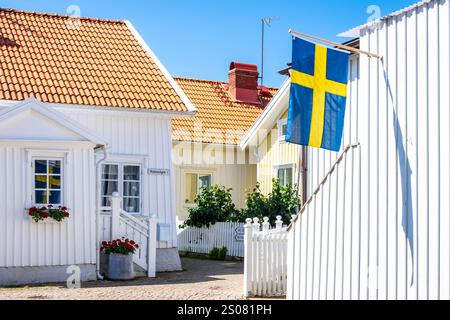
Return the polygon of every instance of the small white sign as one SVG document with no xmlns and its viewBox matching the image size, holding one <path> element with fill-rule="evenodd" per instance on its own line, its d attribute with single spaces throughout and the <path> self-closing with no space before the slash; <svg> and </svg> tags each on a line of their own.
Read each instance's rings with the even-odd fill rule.
<svg viewBox="0 0 450 320">
<path fill-rule="evenodd" d="M 151 175 L 161 175 L 166 176 L 170 174 L 170 170 L 168 169 L 148 169 L 148 174 Z"/>
<path fill-rule="evenodd" d="M 239 227 L 235 229 L 235 241 L 239 242 L 243 242 L 244 241 L 245 229 L 243 227 Z"/>
</svg>

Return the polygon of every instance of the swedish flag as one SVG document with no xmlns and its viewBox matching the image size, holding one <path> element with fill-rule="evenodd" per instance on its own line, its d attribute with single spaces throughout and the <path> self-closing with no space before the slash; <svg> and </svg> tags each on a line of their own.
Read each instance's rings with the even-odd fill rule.
<svg viewBox="0 0 450 320">
<path fill-rule="evenodd" d="M 315 44 L 299 38 L 293 38 L 293 52 L 291 76 L 291 87 L 288 122 L 287 127 L 286 141 L 292 143 L 335 151 L 339 151 L 341 147 L 346 105 L 349 62 L 349 53 Z"/>
</svg>

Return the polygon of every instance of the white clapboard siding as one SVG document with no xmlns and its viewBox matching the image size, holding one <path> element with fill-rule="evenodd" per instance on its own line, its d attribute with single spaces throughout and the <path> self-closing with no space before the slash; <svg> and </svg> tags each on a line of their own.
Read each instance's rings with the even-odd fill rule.
<svg viewBox="0 0 450 320">
<path fill-rule="evenodd" d="M 30 207 L 31 199 L 27 199 L 29 194 L 29 184 L 32 178 L 28 176 L 27 167 L 31 166 L 26 149 L 18 144 L 0 143 L 0 176 L 4 180 L 0 184 L 0 239 L 2 243 L 0 247 L 0 267 L 62 266 L 76 264 L 95 264 L 96 260 L 95 241 L 95 167 L 94 152 L 92 147 L 71 146 L 69 142 L 65 149 L 67 153 L 66 160 L 64 164 L 64 179 L 74 179 L 75 183 L 66 185 L 63 191 L 64 203 L 70 210 L 71 216 L 62 223 L 36 223 L 29 217 L 26 209 Z M 33 148 L 39 148 L 36 144 Z"/>
<path fill-rule="evenodd" d="M 233 257 L 244 257 L 244 234 L 243 223 L 219 222 L 207 228 L 206 227 L 202 228 L 189 227 L 179 230 L 178 239 L 178 249 L 182 251 L 206 254 L 209 254 L 213 248 L 221 248 L 226 247 L 228 250 L 227 255 Z"/>
<path fill-rule="evenodd" d="M 245 227 L 245 238 L 244 277 L 243 291 L 245 297 L 255 296 L 262 297 L 266 297 L 285 296 L 287 288 L 287 274 L 288 234 L 287 229 L 282 227 L 281 216 L 275 229 L 270 230 L 269 218 L 265 218 L 265 222 L 261 226 L 258 219 L 254 219 L 253 224 L 251 219 L 248 219 Z"/>
<path fill-rule="evenodd" d="M 113 156 L 125 156 L 129 159 L 134 156 L 136 160 L 142 159 L 144 163 L 142 199 L 143 203 L 143 215 L 148 216 L 157 215 L 159 223 L 170 224 L 173 238 L 168 242 L 159 242 L 159 248 L 176 247 L 175 209 L 173 189 L 172 170 L 172 160 L 171 121 L 169 117 L 158 116 L 154 114 L 150 115 L 137 112 L 95 110 L 87 110 L 72 108 L 62 108 L 61 111 L 75 120 L 83 124 L 98 135 L 109 142 L 109 153 Z M 170 174 L 165 176 L 159 175 L 148 175 L 145 169 L 162 169 L 169 170 Z"/>
<path fill-rule="evenodd" d="M 360 142 L 360 148 L 349 151 L 320 191 L 293 225 L 289 235 L 289 256 L 288 299 L 450 299 L 450 201 L 450 116 L 449 107 L 450 77 L 449 30 L 450 6 L 448 0 L 433 0 L 398 15 L 394 15 L 365 31 L 361 37 L 361 49 L 382 55 L 384 60 L 370 59 L 365 56 L 353 57 L 351 63 L 351 76 L 343 146 Z M 309 155 L 309 195 L 316 187 L 336 158 L 334 153 L 312 150 Z"/>
</svg>

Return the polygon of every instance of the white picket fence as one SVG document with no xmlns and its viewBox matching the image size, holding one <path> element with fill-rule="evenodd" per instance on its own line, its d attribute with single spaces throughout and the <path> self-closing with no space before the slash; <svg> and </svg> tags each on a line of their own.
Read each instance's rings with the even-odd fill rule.
<svg viewBox="0 0 450 320">
<path fill-rule="evenodd" d="M 226 247 L 228 250 L 227 255 L 233 257 L 244 257 L 244 223 L 219 222 L 207 228 L 206 227 L 202 228 L 188 227 L 184 229 L 179 229 L 178 234 L 178 247 L 179 251 L 193 252 L 195 253 L 208 254 L 214 248 L 221 248 Z"/>
<path fill-rule="evenodd" d="M 244 261 L 244 297 L 256 296 L 261 297 L 267 297 L 282 296 L 286 294 L 287 284 L 287 255 L 288 235 L 287 228 L 283 228 L 283 223 L 280 216 L 278 216 L 275 229 L 270 229 L 269 218 L 264 218 L 264 223 L 261 225 L 258 218 L 253 219 L 247 219 L 245 227 L 245 241 L 244 246 L 245 250 Z"/>
</svg>

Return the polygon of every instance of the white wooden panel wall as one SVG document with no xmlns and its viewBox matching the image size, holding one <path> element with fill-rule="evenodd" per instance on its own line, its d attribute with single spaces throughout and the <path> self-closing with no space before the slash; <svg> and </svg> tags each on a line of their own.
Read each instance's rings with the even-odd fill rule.
<svg viewBox="0 0 450 320">
<path fill-rule="evenodd" d="M 384 55 L 382 62 L 362 56 L 359 61 L 352 59 L 352 77 L 345 129 L 344 144 L 361 142 L 361 153 L 356 150 L 347 157 L 325 185 L 324 189 L 312 203 L 305 214 L 298 220 L 290 234 L 289 274 L 288 297 L 294 299 L 450 299 L 450 201 L 450 148 L 449 75 L 450 6 L 448 0 L 431 2 L 409 12 L 389 19 L 377 28 L 367 30 L 361 38 L 361 49 Z M 315 150 L 310 153 L 309 183 L 314 189 L 336 155 Z"/>
<path fill-rule="evenodd" d="M 65 165 L 66 173 L 65 179 L 75 182 L 65 189 L 65 203 L 71 210 L 71 216 L 66 222 L 59 224 L 37 224 L 29 218 L 25 209 L 30 206 L 30 202 L 27 198 L 28 188 L 26 169 L 30 164 L 27 160 L 26 150 L 22 147 L 7 143 L 0 143 L 0 200 L 0 240 L 2 244 L 0 248 L 0 267 L 58 266 L 77 264 L 95 264 L 96 259 L 95 244 L 95 179 L 94 154 L 92 149 L 73 147 L 68 146 L 67 161 Z"/>
<path fill-rule="evenodd" d="M 154 115 L 146 115 L 139 113 L 132 114 L 128 112 L 122 114 L 121 112 L 63 109 L 62 111 L 75 120 L 83 124 L 110 143 L 110 154 L 134 156 L 138 158 L 146 157 L 146 168 L 159 169 L 172 169 L 172 160 L 171 122 L 170 118 L 159 117 Z M 169 223 L 172 228 L 172 241 L 159 243 L 159 248 L 169 248 L 176 247 L 175 211 L 172 175 L 164 176 L 148 175 L 144 171 L 143 202 L 143 214 L 149 216 L 156 214 L 160 223 Z"/>
</svg>

